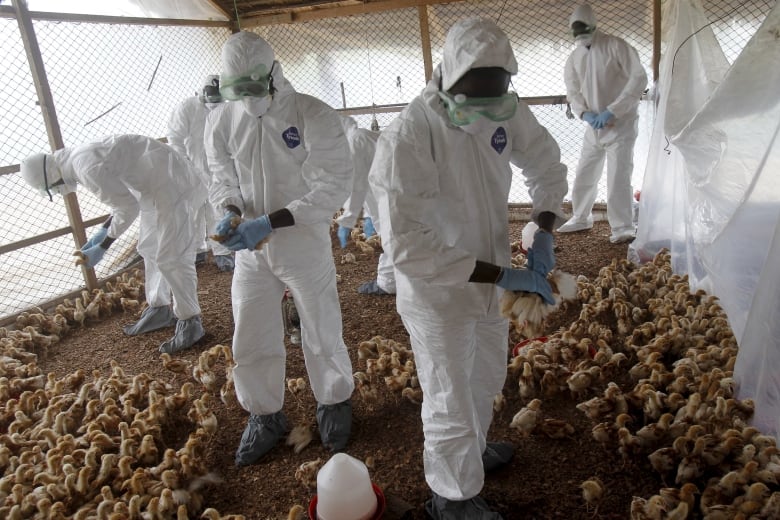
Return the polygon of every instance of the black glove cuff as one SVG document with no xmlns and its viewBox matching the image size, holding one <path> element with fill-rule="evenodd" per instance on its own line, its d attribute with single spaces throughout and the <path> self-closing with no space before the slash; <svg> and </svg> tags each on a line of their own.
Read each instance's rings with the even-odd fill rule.
<svg viewBox="0 0 780 520">
<path fill-rule="evenodd" d="M 289 209 L 285 208 L 276 211 L 269 214 L 268 217 L 272 228 L 275 229 L 292 226 L 296 223 L 293 216 Z"/>
<path fill-rule="evenodd" d="M 108 250 L 112 244 L 113 244 L 116 239 L 107 236 L 103 241 L 99 244 L 101 248 L 105 249 L 103 250 Z"/>
<path fill-rule="evenodd" d="M 494 284 L 498 282 L 502 275 L 502 268 L 490 263 L 477 260 L 475 266 L 474 270 L 469 278 L 469 282 L 480 283 L 487 283 Z"/>
<path fill-rule="evenodd" d="M 233 205 L 228 205 L 224 207 L 224 210 L 227 211 L 232 212 L 237 215 L 240 216 L 242 215 L 242 212 L 237 206 Z"/>
</svg>

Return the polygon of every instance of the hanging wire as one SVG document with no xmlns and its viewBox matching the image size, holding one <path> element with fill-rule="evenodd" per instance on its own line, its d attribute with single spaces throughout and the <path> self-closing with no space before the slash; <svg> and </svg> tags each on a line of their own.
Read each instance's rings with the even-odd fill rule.
<svg viewBox="0 0 780 520">
<path fill-rule="evenodd" d="M 498 15 L 496 20 L 496 24 L 498 24 L 500 21 L 504 9 L 506 5 L 506 0 L 504 0 L 501 7 Z"/>
<path fill-rule="evenodd" d="M 236 0 L 234 0 L 234 8 L 236 19 L 236 23 L 239 31 L 241 30 L 239 16 L 237 8 Z"/>
<path fill-rule="evenodd" d="M 676 57 L 683 46 L 686 43 L 694 36 L 704 29 L 722 20 L 738 11 L 748 3 L 748 0 L 746 0 L 730 11 L 715 20 L 706 24 L 700 28 L 695 31 L 690 35 L 684 39 L 675 51 L 672 62 L 672 67 L 671 74 L 673 74 Z"/>
<path fill-rule="evenodd" d="M 371 96 L 372 113 L 371 130 L 374 131 L 379 131 L 379 125 L 378 121 L 376 117 L 375 107 L 375 103 L 373 89 L 373 80 L 371 63 L 370 50 L 371 48 L 369 42 L 368 34 L 366 34 L 366 45 L 368 57 L 369 79 L 370 94 Z"/>
</svg>

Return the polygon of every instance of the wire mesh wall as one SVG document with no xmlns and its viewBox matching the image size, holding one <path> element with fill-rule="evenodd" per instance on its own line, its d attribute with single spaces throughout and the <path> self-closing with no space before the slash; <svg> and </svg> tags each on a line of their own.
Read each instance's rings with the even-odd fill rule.
<svg viewBox="0 0 780 520">
<path fill-rule="evenodd" d="M 34 27 L 47 75 L 63 140 L 67 147 L 97 141 L 106 135 L 135 133 L 157 137 L 165 137 L 168 118 L 175 105 L 187 96 L 195 95 L 204 76 L 219 71 L 221 45 L 231 32 L 226 28 L 33 21 Z M 62 199 L 57 195 L 52 203 L 29 188 L 15 172 L 15 166 L 31 153 L 51 151 L 16 19 L 0 19 L 0 41 L 8 52 L 8 68 L 0 84 L 14 110 L 0 112 L 0 164 L 7 172 L 0 179 L 3 203 L 0 207 L 0 247 L 9 248 L 13 243 L 70 226 Z M 79 269 L 73 263 L 74 240 L 69 234 L 1 254 L 3 267 L 0 273 L 0 318 L 71 291 L 85 284 Z M 135 248 L 139 226 L 137 222 L 112 245 L 95 272 L 99 279 L 111 276 L 138 258 Z M 79 188 L 78 197 L 82 218 L 86 221 L 108 214 L 109 209 L 91 192 Z M 86 228 L 87 237 L 95 230 Z"/>
<path fill-rule="evenodd" d="M 175 105 L 187 96 L 195 94 L 202 77 L 220 70 L 220 50 L 230 31 L 226 28 L 153 25 L 145 25 L 35 21 L 34 26 L 66 147 L 98 140 L 106 135 L 133 133 L 164 137 L 168 118 Z M 272 44 L 286 75 L 297 90 L 318 97 L 338 109 L 364 109 L 355 117 L 360 125 L 369 128 L 373 115 L 384 128 L 397 116 L 398 109 L 371 111 L 371 106 L 404 105 L 419 94 L 425 85 L 424 57 L 418 8 L 405 9 L 252 29 Z M 0 18 L 0 43 L 5 51 L 5 74 L 0 77 L 0 86 L 12 110 L 0 111 L 0 187 L 4 204 L 0 205 L 0 252 L 3 266 L 0 276 L 0 318 L 84 285 L 79 272 L 72 265 L 73 238 L 68 234 L 10 252 L 8 245 L 69 226 L 60 197 L 53 204 L 33 193 L 20 179 L 14 166 L 31 153 L 48 150 L 48 139 L 17 23 L 14 19 Z M 509 35 L 520 67 L 512 85 L 521 97 L 564 96 L 563 66 L 573 47 L 566 25 L 577 0 L 473 0 L 426 7 L 433 66 L 439 63 L 446 32 L 454 22 L 470 15 L 494 19 Z M 648 74 L 652 78 L 652 2 L 645 0 L 591 0 L 602 31 L 622 37 L 637 49 Z M 705 3 L 707 15 L 730 61 L 734 60 L 773 6 L 775 0 L 728 0 Z M 558 141 L 572 183 L 584 129 L 582 121 L 567 119 L 565 104 L 532 105 L 532 111 Z M 111 250 L 96 272 L 101 279 L 115 272 L 136 256 L 133 247 L 138 229 L 134 225 Z M 640 135 L 636 148 L 634 185 L 640 187 L 653 117 L 650 102 L 640 106 Z M 84 220 L 91 220 L 109 211 L 87 190 L 79 190 L 79 205 Z M 510 202 L 529 202 L 520 172 L 516 171 Z M 598 199 L 604 200 L 606 191 L 603 178 Z"/>
</svg>

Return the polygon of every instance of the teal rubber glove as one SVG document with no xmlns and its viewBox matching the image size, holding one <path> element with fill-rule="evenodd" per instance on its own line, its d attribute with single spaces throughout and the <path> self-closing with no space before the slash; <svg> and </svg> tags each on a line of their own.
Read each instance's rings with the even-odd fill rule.
<svg viewBox="0 0 780 520">
<path fill-rule="evenodd" d="M 608 125 L 609 121 L 615 116 L 608 110 L 605 110 L 598 115 L 595 120 L 595 124 L 592 126 L 596 129 L 601 129 Z"/>
<path fill-rule="evenodd" d="M 594 112 L 585 112 L 582 117 L 582 119 L 588 123 L 589 125 L 595 129 L 595 125 L 596 119 L 599 115 Z"/>
<path fill-rule="evenodd" d="M 95 232 L 94 232 L 87 242 L 80 248 L 83 253 L 85 250 L 97 245 L 101 244 L 106 237 L 108 232 L 108 228 L 102 226 Z"/>
<path fill-rule="evenodd" d="M 363 230 L 366 238 L 373 236 L 376 232 L 371 218 L 366 216 L 363 220 Z"/>
<path fill-rule="evenodd" d="M 237 251 L 245 249 L 254 250 L 258 244 L 270 234 L 273 230 L 271 226 L 269 217 L 266 214 L 256 219 L 245 220 L 233 231 L 233 235 L 223 244 L 229 249 L 233 251 Z"/>
<path fill-rule="evenodd" d="M 226 236 L 230 235 L 232 230 L 231 220 L 240 216 L 231 211 L 227 211 L 220 221 L 217 224 L 215 230 L 215 234 L 221 236 Z"/>
<path fill-rule="evenodd" d="M 341 248 L 345 248 L 348 242 L 351 233 L 351 229 L 340 225 L 337 231 L 337 236 L 339 240 Z"/>
<path fill-rule="evenodd" d="M 89 248 L 81 250 L 86 258 L 86 267 L 94 268 L 103 258 L 105 254 L 106 250 L 98 244 Z"/>
</svg>

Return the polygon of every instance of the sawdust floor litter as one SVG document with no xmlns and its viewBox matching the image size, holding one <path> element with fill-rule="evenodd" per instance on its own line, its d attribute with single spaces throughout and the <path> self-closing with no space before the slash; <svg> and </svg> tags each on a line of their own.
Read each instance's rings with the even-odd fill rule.
<svg viewBox="0 0 780 520">
<path fill-rule="evenodd" d="M 514 414 L 524 405 L 517 393 L 517 377 L 508 376 L 505 387 L 506 407 L 496 415 L 488 438 L 516 443 L 516 455 L 509 466 L 488 476 L 481 496 L 507 519 L 627 519 L 632 496 L 653 496 L 662 485 L 645 458 L 624 463 L 616 449 L 602 447 L 591 438 L 591 421 L 575 408 L 577 402 L 566 395 L 544 400 L 544 417 L 562 419 L 575 426 L 575 433 L 566 439 L 552 439 L 536 434 L 524 439 L 508 426 Z M 305 487 L 294 478 L 296 468 L 304 462 L 329 457 L 315 432 L 314 440 L 298 455 L 282 443 L 255 465 L 237 469 L 233 463 L 234 453 L 248 414 L 235 403 L 225 405 L 217 399 L 218 430 L 207 450 L 207 464 L 222 480 L 204 490 L 206 506 L 217 508 L 222 514 L 239 513 L 250 519 L 285 518 L 292 505 L 299 504 L 306 508 L 316 489 Z M 425 519 L 424 504 L 430 493 L 424 479 L 422 461 L 423 438 L 418 405 L 381 386 L 378 402 L 368 407 L 356 394 L 353 398 L 354 418 L 352 437 L 346 452 L 362 460 L 373 457 L 372 480 L 382 488 L 390 503 L 385 518 Z M 77 369 L 110 371 L 110 360 L 116 360 L 128 375 L 144 372 L 179 386 L 190 378 L 164 370 L 156 348 L 173 332 L 167 329 L 139 337 L 125 337 L 120 327 L 134 321 L 138 316 L 120 312 L 105 320 L 72 332 L 47 359 L 38 360 L 43 370 L 61 377 Z M 359 285 L 374 278 L 379 251 L 365 255 L 351 242 L 345 251 L 340 249 L 334 233 L 333 252 L 340 281 L 338 286 L 343 317 L 343 336 L 350 352 L 354 371 L 365 370 L 365 361 L 357 359 L 357 344 L 378 335 L 408 345 L 408 336 L 396 311 L 394 296 L 363 296 L 356 291 Z M 200 301 L 207 336 L 194 348 L 178 355 L 194 363 L 201 352 L 216 344 L 231 344 L 233 326 L 230 299 L 231 274 L 219 272 L 212 263 L 198 267 Z M 626 256 L 627 244 L 611 245 L 607 223 L 598 221 L 591 231 L 556 236 L 558 268 L 570 273 L 595 278 L 600 268 Z M 284 410 L 291 425 L 310 424 L 315 428 L 315 402 L 309 387 L 298 396 L 287 393 Z M 586 508 L 579 486 L 580 482 L 597 475 L 608 490 L 595 515 Z M 549 334 L 566 327 L 579 316 L 580 304 L 565 307 L 550 318 L 545 331 Z M 307 377 L 303 357 L 298 346 L 287 343 L 287 378 Z M 512 240 L 519 240 L 523 222 L 511 223 Z M 356 256 L 356 263 L 340 264 L 340 258 L 348 251 Z M 511 345 L 520 339 L 510 334 Z"/>
</svg>

